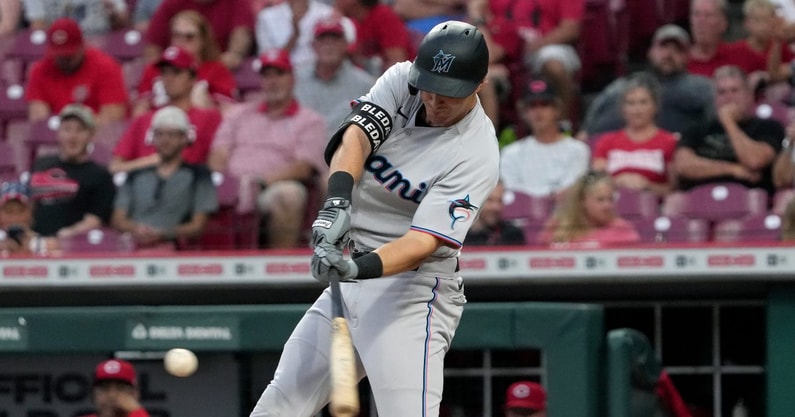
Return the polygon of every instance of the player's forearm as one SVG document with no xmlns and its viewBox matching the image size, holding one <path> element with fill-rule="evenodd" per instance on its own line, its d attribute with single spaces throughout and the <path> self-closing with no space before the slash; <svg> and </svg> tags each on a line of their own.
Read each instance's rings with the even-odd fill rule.
<svg viewBox="0 0 795 417">
<path fill-rule="evenodd" d="M 358 181 L 363 171 L 365 162 L 370 153 L 370 144 L 365 134 L 359 127 L 353 126 L 349 126 L 346 130 L 341 141 L 340 145 L 335 152 L 330 163 L 330 174 L 339 171 L 349 172 L 355 181 Z"/>
<path fill-rule="evenodd" d="M 434 237 L 428 234 L 414 231 L 409 231 L 407 234 L 394 241 L 388 243 L 375 250 L 381 259 L 383 267 L 383 276 L 390 276 L 398 273 L 415 269 L 427 258 L 433 254 L 442 244 Z"/>
</svg>

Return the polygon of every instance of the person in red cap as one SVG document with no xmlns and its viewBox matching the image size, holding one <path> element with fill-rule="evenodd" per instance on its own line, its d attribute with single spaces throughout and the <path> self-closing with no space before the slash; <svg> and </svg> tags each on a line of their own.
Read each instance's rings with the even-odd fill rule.
<svg viewBox="0 0 795 417">
<path fill-rule="evenodd" d="M 171 46 L 176 46 L 186 50 L 194 56 L 196 65 L 196 82 L 192 95 L 192 102 L 195 107 L 223 109 L 234 102 L 238 96 L 236 81 L 233 74 L 220 60 L 220 50 L 213 37 L 212 29 L 208 20 L 201 14 L 193 10 L 185 10 L 174 16 L 170 22 Z M 160 69 L 153 63 L 147 66 L 137 87 L 138 95 L 133 111 L 135 117 L 149 110 L 161 107 L 168 103 L 168 98 L 164 90 Z"/>
<path fill-rule="evenodd" d="M 226 113 L 213 141 L 208 164 L 213 171 L 224 172 L 242 180 L 238 212 L 251 212 L 255 207 L 265 216 L 266 246 L 272 248 L 289 248 L 299 246 L 303 235 L 302 227 L 310 195 L 309 190 L 326 171 L 323 155 L 327 134 L 325 121 L 321 115 L 307 107 L 300 105 L 294 97 L 295 78 L 289 55 L 285 50 L 271 50 L 261 55 L 259 59 L 263 100 L 259 102 L 247 102 L 233 108 Z M 252 184 L 259 184 L 262 190 L 254 199 L 251 190 Z"/>
<path fill-rule="evenodd" d="M 76 103 L 88 106 L 96 115 L 96 124 L 101 125 L 109 122 L 123 120 L 126 115 L 128 97 L 121 66 L 114 58 L 96 48 L 84 45 L 83 35 L 77 23 L 70 18 L 62 18 L 54 21 L 47 32 L 47 41 L 46 56 L 33 64 L 26 89 L 26 99 L 28 103 L 29 120 L 34 121 L 45 119 L 54 114 L 58 114 L 67 104 Z"/>
<path fill-rule="evenodd" d="M 319 21 L 314 27 L 314 38 L 312 45 L 315 64 L 308 67 L 303 67 L 297 70 L 297 77 L 295 94 L 299 101 L 324 116 L 329 131 L 335 130 L 338 125 L 350 111 L 350 101 L 367 93 L 375 82 L 375 78 L 364 70 L 354 65 L 348 57 L 348 48 L 350 44 L 346 38 L 343 24 L 340 19 L 332 18 Z"/>
<path fill-rule="evenodd" d="M 139 401 L 139 392 L 136 372 L 132 364 L 126 361 L 118 359 L 111 359 L 98 364 L 95 370 L 93 393 L 93 399 L 96 409 L 96 413 L 83 417 L 149 417 L 148 413 L 141 405 Z"/>
<path fill-rule="evenodd" d="M 194 164 L 206 164 L 214 134 L 221 122 L 221 114 L 216 108 L 203 108 L 195 105 L 192 95 L 196 84 L 197 64 L 193 55 L 183 48 L 172 46 L 163 51 L 159 60 L 154 64 L 159 70 L 163 89 L 168 101 L 162 105 L 175 106 L 186 112 L 195 132 L 195 140 L 183 150 L 183 158 L 186 162 Z M 156 108 L 135 118 L 131 123 L 114 148 L 113 155 L 108 167 L 112 173 L 127 172 L 136 169 L 154 166 L 160 162 L 158 154 L 152 143 L 146 139 Z"/>
<path fill-rule="evenodd" d="M 546 417 L 546 391 L 540 384 L 528 381 L 520 381 L 510 385 L 506 392 L 506 398 L 504 406 L 505 417 Z"/>
</svg>

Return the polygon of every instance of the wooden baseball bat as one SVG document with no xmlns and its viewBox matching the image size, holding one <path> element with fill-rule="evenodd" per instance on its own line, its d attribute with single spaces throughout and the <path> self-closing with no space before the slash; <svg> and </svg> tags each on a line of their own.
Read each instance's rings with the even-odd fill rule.
<svg viewBox="0 0 795 417">
<path fill-rule="evenodd" d="M 340 292 L 340 285 L 337 279 L 332 278 L 330 282 L 332 305 L 332 328 L 330 352 L 330 376 L 331 382 L 330 405 L 330 411 L 333 417 L 355 417 L 359 415 L 358 381 L 356 371 L 356 365 L 352 341 L 347 322 L 343 315 L 342 300 Z"/>
</svg>

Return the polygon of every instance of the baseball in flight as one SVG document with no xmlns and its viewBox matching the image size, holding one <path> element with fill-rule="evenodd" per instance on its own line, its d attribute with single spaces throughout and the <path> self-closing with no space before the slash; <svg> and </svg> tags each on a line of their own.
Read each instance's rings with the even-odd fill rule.
<svg viewBox="0 0 795 417">
<path fill-rule="evenodd" d="M 175 348 L 166 352 L 163 360 L 166 371 L 170 374 L 179 377 L 187 377 L 195 373 L 198 367 L 198 360 L 196 355 L 190 350 L 182 348 Z"/>
</svg>

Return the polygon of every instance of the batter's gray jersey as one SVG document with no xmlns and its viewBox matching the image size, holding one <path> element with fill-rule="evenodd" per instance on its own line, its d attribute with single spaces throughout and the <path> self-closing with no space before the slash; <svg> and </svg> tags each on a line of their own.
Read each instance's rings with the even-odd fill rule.
<svg viewBox="0 0 795 417">
<path fill-rule="evenodd" d="M 498 181 L 499 173 L 499 151 L 493 124 L 478 104 L 462 120 L 449 128 L 416 126 L 415 120 L 422 103 L 419 93 L 411 95 L 406 82 L 411 63 L 403 62 L 392 66 L 360 100 L 379 105 L 393 117 L 392 133 L 369 158 L 358 187 L 353 192 L 351 234 L 357 250 L 372 250 L 403 235 L 410 229 L 428 233 L 442 240 L 447 244 L 436 251 L 432 257 L 447 258 L 456 256 L 479 209 Z"/>
</svg>

